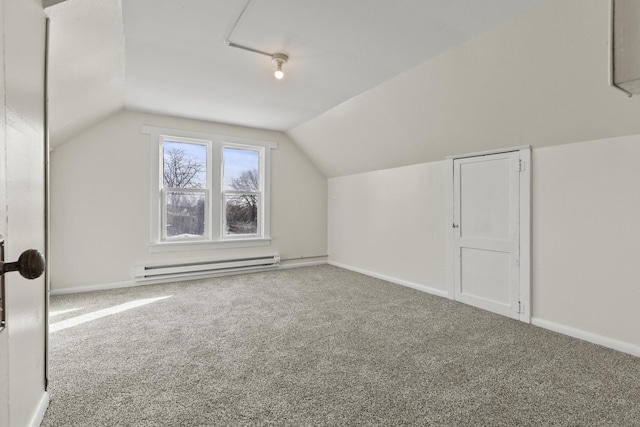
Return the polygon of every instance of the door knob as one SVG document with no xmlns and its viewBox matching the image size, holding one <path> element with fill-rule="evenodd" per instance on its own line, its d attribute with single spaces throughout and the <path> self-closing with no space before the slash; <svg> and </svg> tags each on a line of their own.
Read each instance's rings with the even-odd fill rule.
<svg viewBox="0 0 640 427">
<path fill-rule="evenodd" d="M 40 277 L 44 271 L 45 267 L 45 258 L 37 249 L 30 249 L 23 252 L 19 257 L 18 261 L 7 263 L 0 261 L 0 275 L 13 271 L 17 271 L 24 277 L 28 279 L 34 279 Z"/>
</svg>

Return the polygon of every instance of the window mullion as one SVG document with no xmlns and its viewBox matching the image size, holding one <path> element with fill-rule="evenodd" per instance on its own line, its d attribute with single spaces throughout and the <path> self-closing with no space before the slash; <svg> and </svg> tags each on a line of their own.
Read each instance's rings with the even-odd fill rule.
<svg viewBox="0 0 640 427">
<path fill-rule="evenodd" d="M 211 186 L 210 209 L 209 215 L 210 225 L 210 231 L 211 239 L 215 241 L 221 240 L 222 236 L 223 209 L 222 208 L 222 145 L 214 141 L 211 143 L 210 158 L 210 172 L 209 181 Z"/>
</svg>

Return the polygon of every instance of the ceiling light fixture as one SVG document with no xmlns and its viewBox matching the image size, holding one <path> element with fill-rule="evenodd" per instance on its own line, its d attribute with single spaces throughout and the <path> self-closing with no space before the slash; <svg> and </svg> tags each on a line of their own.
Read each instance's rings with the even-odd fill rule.
<svg viewBox="0 0 640 427">
<path fill-rule="evenodd" d="M 236 44 L 227 40 L 225 42 L 227 46 L 244 50 L 262 55 L 271 57 L 272 61 L 276 64 L 276 70 L 274 74 L 275 78 L 279 80 L 284 77 L 284 73 L 282 69 L 282 66 L 287 63 L 289 58 L 287 54 L 281 53 L 273 53 L 273 54 L 265 52 L 248 47 Z"/>
<path fill-rule="evenodd" d="M 240 22 L 241 22 L 254 0 L 248 0 L 245 6 L 241 12 L 225 40 L 225 44 L 230 47 L 236 48 L 271 57 L 272 61 L 276 64 L 276 70 L 274 74 L 276 79 L 280 80 L 284 77 L 284 73 L 281 67 L 288 62 L 289 56 L 283 53 L 269 53 L 235 43 L 231 41 L 231 38 Z"/>
<path fill-rule="evenodd" d="M 284 77 L 284 73 L 282 69 L 283 64 L 286 64 L 288 60 L 288 56 L 286 54 L 280 53 L 274 53 L 272 56 L 272 61 L 275 62 L 276 66 L 276 70 L 274 74 L 275 78 L 279 80 L 283 78 Z"/>
</svg>

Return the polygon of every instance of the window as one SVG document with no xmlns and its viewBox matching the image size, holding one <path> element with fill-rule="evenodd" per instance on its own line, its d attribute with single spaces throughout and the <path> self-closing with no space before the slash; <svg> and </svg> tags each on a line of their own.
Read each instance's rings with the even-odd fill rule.
<svg viewBox="0 0 640 427">
<path fill-rule="evenodd" d="M 223 148 L 223 181 L 224 237 L 239 236 L 254 236 L 260 234 L 261 223 L 260 219 L 262 186 L 260 177 L 259 158 L 260 151 L 252 149 L 244 149 L 227 146 Z"/>
<path fill-rule="evenodd" d="M 162 214 L 162 240 L 179 239 L 201 239 L 207 237 L 208 221 L 208 203 L 210 192 L 210 183 L 207 175 L 208 167 L 207 156 L 208 144 L 204 141 L 190 141 L 173 138 L 163 138 L 162 170 L 163 180 L 161 192 Z"/>
<path fill-rule="evenodd" d="M 205 134 L 149 127 L 143 127 L 143 132 L 152 135 L 152 154 L 158 161 L 153 163 L 151 226 L 151 249 L 155 251 L 266 245 L 270 243 L 269 210 L 269 169 L 270 149 L 277 147 L 274 142 L 256 141 Z"/>
</svg>

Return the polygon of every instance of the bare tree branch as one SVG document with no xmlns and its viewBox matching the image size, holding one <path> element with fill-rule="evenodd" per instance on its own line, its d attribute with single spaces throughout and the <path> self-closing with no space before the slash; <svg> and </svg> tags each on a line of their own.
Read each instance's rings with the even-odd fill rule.
<svg viewBox="0 0 640 427">
<path fill-rule="evenodd" d="M 180 148 L 173 147 L 166 150 L 164 154 L 164 165 L 163 172 L 164 186 L 168 188 L 201 188 L 205 184 L 200 180 L 202 173 L 206 171 L 206 165 L 195 158 L 186 154 L 184 150 Z"/>
<path fill-rule="evenodd" d="M 232 178 L 229 184 L 234 190 L 259 191 L 258 169 L 244 170 L 239 176 Z"/>
</svg>

